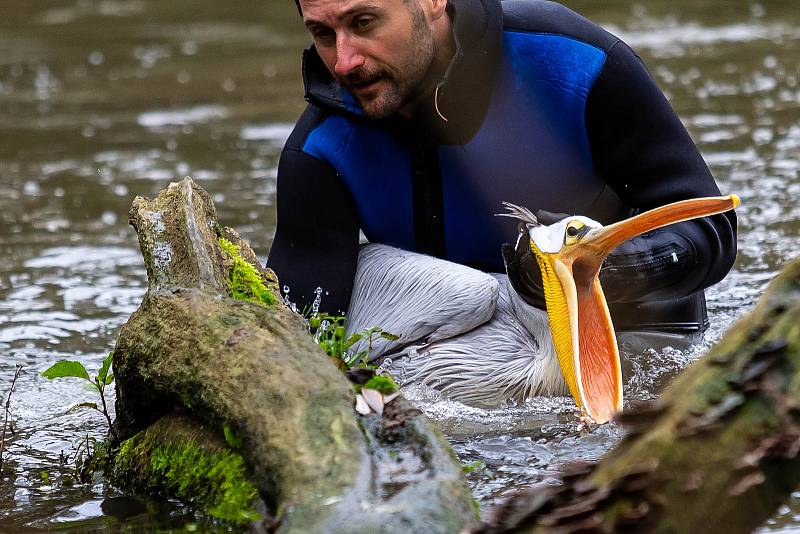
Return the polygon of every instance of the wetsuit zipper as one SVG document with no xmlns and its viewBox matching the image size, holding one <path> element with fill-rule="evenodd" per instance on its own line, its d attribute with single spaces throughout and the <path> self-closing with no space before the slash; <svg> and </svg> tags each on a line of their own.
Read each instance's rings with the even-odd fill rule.
<svg viewBox="0 0 800 534">
<path fill-rule="evenodd" d="M 603 271 L 611 272 L 612 271 L 649 271 L 668 265 L 678 264 L 681 260 L 689 255 L 688 251 L 684 250 L 680 250 L 679 252 L 672 252 L 664 256 L 660 256 L 649 261 L 629 264 L 627 265 L 615 265 L 604 268 Z"/>
<path fill-rule="evenodd" d="M 412 141 L 412 186 L 414 235 L 417 251 L 426 254 L 438 257 L 445 257 L 442 183 L 436 146 L 422 136 Z"/>
</svg>

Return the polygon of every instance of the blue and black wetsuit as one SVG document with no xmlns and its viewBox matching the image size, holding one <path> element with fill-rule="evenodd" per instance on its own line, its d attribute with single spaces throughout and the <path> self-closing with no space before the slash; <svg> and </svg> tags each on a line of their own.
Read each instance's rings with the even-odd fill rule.
<svg viewBox="0 0 800 534">
<path fill-rule="evenodd" d="M 321 307 L 330 312 L 347 311 L 358 255 L 359 228 L 369 240 L 428 254 L 491 272 L 503 272 L 500 244 L 516 239 L 515 221 L 493 215 L 502 211 L 501 201 L 554 212 L 582 214 L 607 224 L 661 205 L 688 198 L 719 195 L 719 191 L 695 145 L 639 58 L 619 39 L 558 3 L 524 0 L 451 0 L 448 10 L 453 24 L 456 52 L 435 96 L 433 91 L 411 122 L 395 116 L 380 121 L 364 119 L 356 101 L 333 80 L 312 45 L 305 53 L 303 66 L 308 106 L 288 140 L 279 162 L 277 231 L 268 263 L 300 306 L 312 302 L 317 286 L 326 290 Z M 636 328 L 687 331 L 703 330 L 707 322 L 703 289 L 721 280 L 732 266 L 736 252 L 736 219 L 729 213 L 677 224 L 634 239 L 620 247 L 601 277 L 617 329 Z"/>
</svg>

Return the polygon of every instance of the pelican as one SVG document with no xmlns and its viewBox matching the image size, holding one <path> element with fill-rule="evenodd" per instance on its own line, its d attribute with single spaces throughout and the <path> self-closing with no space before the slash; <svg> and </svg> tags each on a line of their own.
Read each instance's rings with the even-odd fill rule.
<svg viewBox="0 0 800 534">
<path fill-rule="evenodd" d="M 674 223 L 728 211 L 739 206 L 739 197 L 733 195 L 685 200 L 669 204 L 607 226 L 584 216 L 571 216 L 548 226 L 542 225 L 529 210 L 505 202 L 507 215 L 520 220 L 521 237 L 525 232 L 542 274 L 546 311 L 528 305 L 513 288 L 505 274 L 487 274 L 465 266 L 379 244 L 368 244 L 361 248 L 348 318 L 348 334 L 378 325 L 384 330 L 401 336 L 398 341 L 380 340 L 373 345 L 372 359 L 403 359 L 399 369 L 393 369 L 403 383 L 422 382 L 441 390 L 450 397 L 472 405 L 493 406 L 510 400 L 523 401 L 535 395 L 561 395 L 569 392 L 586 416 L 598 423 L 607 422 L 622 406 L 622 376 L 616 337 L 598 275 L 603 261 L 615 247 L 634 236 Z"/>
</svg>

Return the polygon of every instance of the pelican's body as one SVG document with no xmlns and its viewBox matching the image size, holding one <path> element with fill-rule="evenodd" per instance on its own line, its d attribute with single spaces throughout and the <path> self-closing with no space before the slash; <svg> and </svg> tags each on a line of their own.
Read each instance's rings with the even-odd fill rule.
<svg viewBox="0 0 800 534">
<path fill-rule="evenodd" d="M 442 260 L 377 244 L 367 245 L 361 250 L 348 317 L 348 332 L 356 332 L 376 325 L 401 337 L 395 341 L 382 339 L 373 347 L 372 358 L 407 356 L 400 371 L 401 380 L 429 383 L 453 397 L 472 404 L 493 405 L 510 399 L 521 401 L 535 395 L 571 393 L 577 403 L 593 420 L 603 423 L 622 407 L 622 382 L 617 341 L 598 276 L 602 261 L 616 246 L 638 234 L 673 223 L 726 211 L 738 206 L 738 197 L 732 196 L 678 201 L 606 227 L 586 217 L 571 216 L 548 226 L 542 226 L 528 210 L 507 204 L 512 216 L 522 221 L 520 238 L 524 237 L 541 270 L 547 313 L 527 304 L 516 292 L 505 275 L 492 275 Z"/>
<path fill-rule="evenodd" d="M 531 396 L 569 394 L 555 355 L 547 313 L 527 304 L 519 297 L 503 274 L 492 275 L 451 262 L 378 244 L 361 247 L 354 291 L 349 311 L 348 332 L 356 332 L 376 325 L 401 337 L 396 341 L 382 339 L 373 344 L 373 357 L 402 358 L 398 371 L 403 382 L 421 382 L 442 390 L 452 398 L 474 405 L 495 406 L 510 400 L 523 401 Z"/>
</svg>

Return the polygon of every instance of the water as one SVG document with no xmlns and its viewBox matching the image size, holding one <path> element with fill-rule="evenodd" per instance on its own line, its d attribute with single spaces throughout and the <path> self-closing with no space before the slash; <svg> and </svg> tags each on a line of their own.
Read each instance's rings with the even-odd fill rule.
<svg viewBox="0 0 800 534">
<path fill-rule="evenodd" d="M 11 401 L 16 430 L 0 480 L 0 531 L 131 527 L 135 529 L 170 528 L 204 519 L 177 503 L 154 499 L 130 499 L 101 483 L 63 487 L 69 467 L 60 465 L 60 454 L 73 455 L 80 441 L 104 434 L 104 418 L 92 412 L 65 413 L 73 404 L 96 400 L 74 382 L 43 380 L 38 374 L 58 359 L 75 359 L 94 371 L 113 345 L 119 328 L 138 305 L 147 282 L 133 231 L 127 224 L 127 211 L 134 195 L 152 196 L 171 181 L 190 174 L 214 196 L 222 223 L 236 227 L 264 259 L 274 233 L 276 165 L 280 149 L 303 105 L 298 53 L 307 41 L 291 2 L 226 1 L 64 0 L 0 3 L 0 280 L 0 390 L 4 400 L 16 363 L 25 366 Z M 568 4 L 621 35 L 640 52 L 701 148 L 723 191 L 740 194 L 740 253 L 732 274 L 707 293 L 713 325 L 703 344 L 708 346 L 751 305 L 780 266 L 796 256 L 800 243 L 800 158 L 800 14 L 793 2 L 662 1 L 601 3 L 577 0 Z M 471 409 L 423 389 L 408 392 L 443 427 L 464 462 L 486 464 L 468 476 L 484 508 L 514 488 L 544 479 L 566 461 L 599 458 L 621 435 L 614 425 L 586 429 L 566 399 L 547 399 L 491 411 Z M 698 350 L 631 355 L 625 393 L 629 399 L 652 398 L 671 377 L 703 352 Z M 764 530 L 800 530 L 799 493 L 766 524 Z"/>
</svg>

